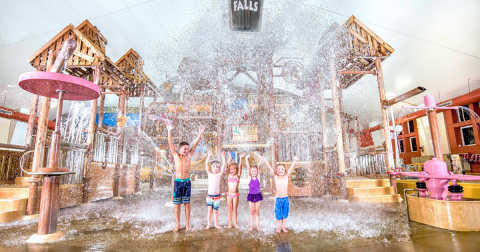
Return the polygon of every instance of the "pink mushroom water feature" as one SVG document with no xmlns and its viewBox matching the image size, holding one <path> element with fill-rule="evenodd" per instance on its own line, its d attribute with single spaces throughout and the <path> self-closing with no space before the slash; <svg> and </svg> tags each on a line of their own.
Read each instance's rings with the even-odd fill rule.
<svg viewBox="0 0 480 252">
<path fill-rule="evenodd" d="M 42 191 L 37 234 L 34 235 L 26 242 L 31 243 L 41 243 L 52 240 L 61 238 L 64 234 L 57 232 L 58 206 L 59 198 L 60 176 L 76 173 L 71 171 L 66 167 L 59 167 L 59 162 L 61 135 L 60 131 L 62 110 L 64 100 L 68 100 L 83 101 L 97 99 L 100 94 L 100 88 L 95 84 L 87 80 L 77 77 L 60 73 L 36 71 L 37 72 L 27 72 L 20 75 L 18 83 L 21 88 L 31 93 L 50 98 L 58 98 L 58 104 L 55 127 L 55 131 L 52 133 L 51 148 L 48 165 L 48 167 L 38 168 L 37 171 L 29 172 L 30 175 L 39 175 L 43 176 Z"/>
<path fill-rule="evenodd" d="M 401 176 L 417 177 L 420 179 L 416 184 L 420 197 L 441 200 L 448 200 L 447 191 L 450 191 L 450 200 L 459 201 L 463 198 L 463 187 L 457 184 L 457 181 L 480 181 L 480 176 L 454 174 L 447 169 L 447 166 L 443 159 L 436 115 L 436 110 L 454 109 L 458 109 L 458 107 L 436 107 L 435 95 L 426 95 L 424 98 L 424 102 L 425 106 L 403 106 L 403 108 L 407 108 L 426 109 L 428 116 L 434 150 L 434 158 L 424 163 L 424 171 L 420 172 L 402 172 L 400 168 L 397 168 L 396 171 L 387 173 L 392 175 Z M 451 181 L 453 185 L 449 186 L 449 181 Z"/>
</svg>

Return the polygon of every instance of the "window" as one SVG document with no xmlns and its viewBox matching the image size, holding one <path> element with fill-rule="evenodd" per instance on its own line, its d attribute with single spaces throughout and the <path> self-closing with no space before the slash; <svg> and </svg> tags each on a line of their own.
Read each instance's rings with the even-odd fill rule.
<svg viewBox="0 0 480 252">
<path fill-rule="evenodd" d="M 398 140 L 399 151 L 400 153 L 404 153 L 404 144 L 403 139 L 399 139 L 401 140 Z"/>
<path fill-rule="evenodd" d="M 474 135 L 473 128 L 470 124 L 470 126 L 465 126 L 460 128 L 460 130 L 462 137 L 462 142 L 464 146 L 473 145 L 475 145 L 475 140 Z"/>
<path fill-rule="evenodd" d="M 412 133 L 415 132 L 414 124 L 413 120 L 409 121 L 408 122 L 408 133 Z"/>
<path fill-rule="evenodd" d="M 460 108 L 457 110 L 457 114 L 458 116 L 459 122 L 469 121 L 471 119 L 468 105 L 465 105 L 460 107 L 467 108 L 465 109 Z"/>
<path fill-rule="evenodd" d="M 415 137 L 411 137 L 410 139 L 411 149 L 412 152 L 416 152 L 418 150 L 417 148 L 416 139 Z"/>
</svg>

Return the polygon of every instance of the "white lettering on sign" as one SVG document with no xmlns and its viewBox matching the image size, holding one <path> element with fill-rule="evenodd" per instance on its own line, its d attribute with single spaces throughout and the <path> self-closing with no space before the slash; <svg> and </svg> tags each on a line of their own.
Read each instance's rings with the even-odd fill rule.
<svg viewBox="0 0 480 252">
<path fill-rule="evenodd" d="M 0 109 L 0 113 L 10 115 L 14 114 L 10 111 L 2 109 Z"/>
<path fill-rule="evenodd" d="M 258 8 L 258 1 L 247 0 L 243 0 L 243 5 L 241 0 L 237 1 L 234 1 L 234 11 L 247 10 L 257 12 Z"/>
</svg>

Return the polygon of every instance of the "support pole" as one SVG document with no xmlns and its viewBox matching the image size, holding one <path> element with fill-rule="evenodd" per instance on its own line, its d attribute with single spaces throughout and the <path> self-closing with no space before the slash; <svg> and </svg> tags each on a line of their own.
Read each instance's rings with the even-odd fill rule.
<svg viewBox="0 0 480 252">
<path fill-rule="evenodd" d="M 137 158 L 137 163 L 135 171 L 135 193 L 139 192 L 140 190 L 140 177 L 141 161 L 140 163 L 141 158 L 141 154 L 142 150 L 141 146 L 140 135 L 142 132 L 142 123 L 144 104 L 145 87 L 146 83 L 142 83 L 140 87 L 140 95 L 139 114 L 138 125 L 137 138 L 138 142 L 137 143 L 137 153 L 138 151 Z"/>
<path fill-rule="evenodd" d="M 36 115 L 38 107 L 39 96 L 35 94 L 33 94 L 31 103 L 29 116 L 28 121 L 27 131 L 26 135 L 25 144 L 27 148 L 26 151 L 29 151 L 34 149 L 33 133 L 35 128 L 35 123 Z M 24 169 L 28 169 L 29 164 L 30 154 L 28 154 L 26 158 L 23 159 L 22 167 L 24 167 Z M 23 172 L 21 169 L 18 174 L 20 174 L 20 176 L 23 176 Z"/>
<path fill-rule="evenodd" d="M 104 109 L 105 103 L 105 94 L 101 92 L 100 99 L 99 113 L 98 122 L 98 128 L 102 128 L 103 126 Z M 101 89 L 104 90 L 104 88 Z"/>
<path fill-rule="evenodd" d="M 382 114 L 382 118 L 384 135 L 386 156 L 385 162 L 386 164 L 387 172 L 393 172 L 393 154 L 390 136 L 389 124 L 388 117 L 388 112 L 386 107 L 382 106 L 381 108 Z M 384 104 L 386 100 L 386 95 L 384 83 L 383 72 L 380 58 L 375 58 L 375 62 L 379 92 L 380 100 L 380 104 Z M 390 175 L 390 182 L 394 189 L 396 195 L 397 191 L 395 177 L 392 175 Z"/>
<path fill-rule="evenodd" d="M 120 197 L 119 187 L 120 185 L 120 171 L 122 168 L 123 148 L 124 134 L 123 129 L 123 125 L 119 125 L 118 120 L 117 121 L 117 132 L 119 136 L 119 139 L 117 153 L 117 161 L 115 166 L 114 179 L 113 197 L 115 198 Z M 120 97 L 120 98 L 117 111 L 118 111 L 117 118 L 122 118 L 122 120 L 125 113 L 125 104 L 126 96 L 124 92 Z"/>
<path fill-rule="evenodd" d="M 437 117 L 436 114 L 437 114 L 435 109 L 428 109 L 427 112 L 430 127 L 432 140 L 433 148 L 434 152 L 434 156 L 437 160 L 444 161 L 443 156 L 439 134 Z"/>
<path fill-rule="evenodd" d="M 269 110 L 268 108 L 269 114 L 269 132 L 271 144 L 271 162 L 272 162 L 271 166 L 275 171 L 276 167 L 277 151 L 275 140 L 275 132 L 276 128 L 275 121 L 275 105 L 274 94 L 273 71 L 273 62 L 270 62 L 269 67 L 267 70 L 269 74 L 264 76 L 268 79 L 268 84 Z"/>
<path fill-rule="evenodd" d="M 35 145 L 34 155 L 32 163 L 32 172 L 36 172 L 38 168 L 42 165 L 44 156 L 47 128 L 48 118 L 50 107 L 50 98 L 42 97 L 42 100 L 37 129 L 37 133 Z M 29 193 L 27 204 L 27 215 L 33 215 L 38 213 L 38 189 L 40 182 L 39 176 L 35 175 L 30 178 Z M 51 49 L 48 54 L 47 65 L 47 71 L 50 71 L 54 60 L 54 53 Z"/>
<path fill-rule="evenodd" d="M 91 113 L 89 123 L 87 141 L 88 149 L 85 158 L 83 176 L 83 198 L 82 202 L 87 203 L 89 198 L 91 177 L 90 170 L 91 165 L 93 156 L 93 146 L 95 138 L 96 127 L 95 123 L 97 107 L 98 99 L 94 99 L 91 103 Z M 93 80 L 93 82 L 98 85 L 100 83 L 101 75 L 101 67 L 96 65 Z"/>
<path fill-rule="evenodd" d="M 325 184 L 324 182 L 325 192 L 329 192 L 329 185 L 328 180 L 330 173 L 329 173 L 327 153 L 327 149 L 326 148 L 328 143 L 327 134 L 328 136 L 328 131 L 326 123 L 326 115 L 325 100 L 324 81 L 319 79 L 322 77 L 318 77 L 317 81 L 319 85 L 320 107 L 321 113 L 322 135 L 322 150 L 323 160 L 324 170 L 323 175 L 326 182 Z"/>
<path fill-rule="evenodd" d="M 330 60 L 330 70 L 332 93 L 333 107 L 334 111 L 335 121 L 335 130 L 337 147 L 338 169 L 337 175 L 340 177 L 340 199 L 347 199 L 346 179 L 344 153 L 343 138 L 342 119 L 340 114 L 341 110 L 340 106 L 339 95 L 337 84 L 337 81 L 335 69 L 335 60 L 332 52 L 332 56 Z"/>
<path fill-rule="evenodd" d="M 60 175 L 45 175 L 43 179 L 42 188 L 42 195 L 40 207 L 37 235 L 46 235 L 56 233 L 58 217 L 58 208 L 60 185 Z M 59 95 L 55 130 L 52 135 L 48 168 L 58 168 L 58 162 L 60 153 L 60 148 L 61 136 L 60 132 L 61 128 L 61 116 L 63 105 L 64 92 L 59 90 Z"/>
</svg>

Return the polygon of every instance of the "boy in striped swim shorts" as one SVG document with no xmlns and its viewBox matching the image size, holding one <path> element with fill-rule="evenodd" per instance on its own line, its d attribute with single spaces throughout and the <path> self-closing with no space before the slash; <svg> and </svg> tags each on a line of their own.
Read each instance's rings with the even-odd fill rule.
<svg viewBox="0 0 480 252">
<path fill-rule="evenodd" d="M 221 196 L 220 195 L 220 184 L 221 178 L 225 169 L 225 151 L 222 152 L 222 165 L 220 168 L 220 163 L 217 161 L 213 161 L 209 163 L 212 154 L 211 149 L 208 153 L 207 158 L 205 162 L 205 166 L 208 176 L 208 191 L 206 199 L 206 203 L 208 208 L 208 224 L 205 228 L 205 230 L 210 229 L 211 225 L 211 217 L 213 211 L 214 219 L 214 227 L 218 229 L 222 229 L 218 224 L 218 211 L 220 203 Z M 212 167 L 210 172 L 209 165 Z"/>
</svg>

